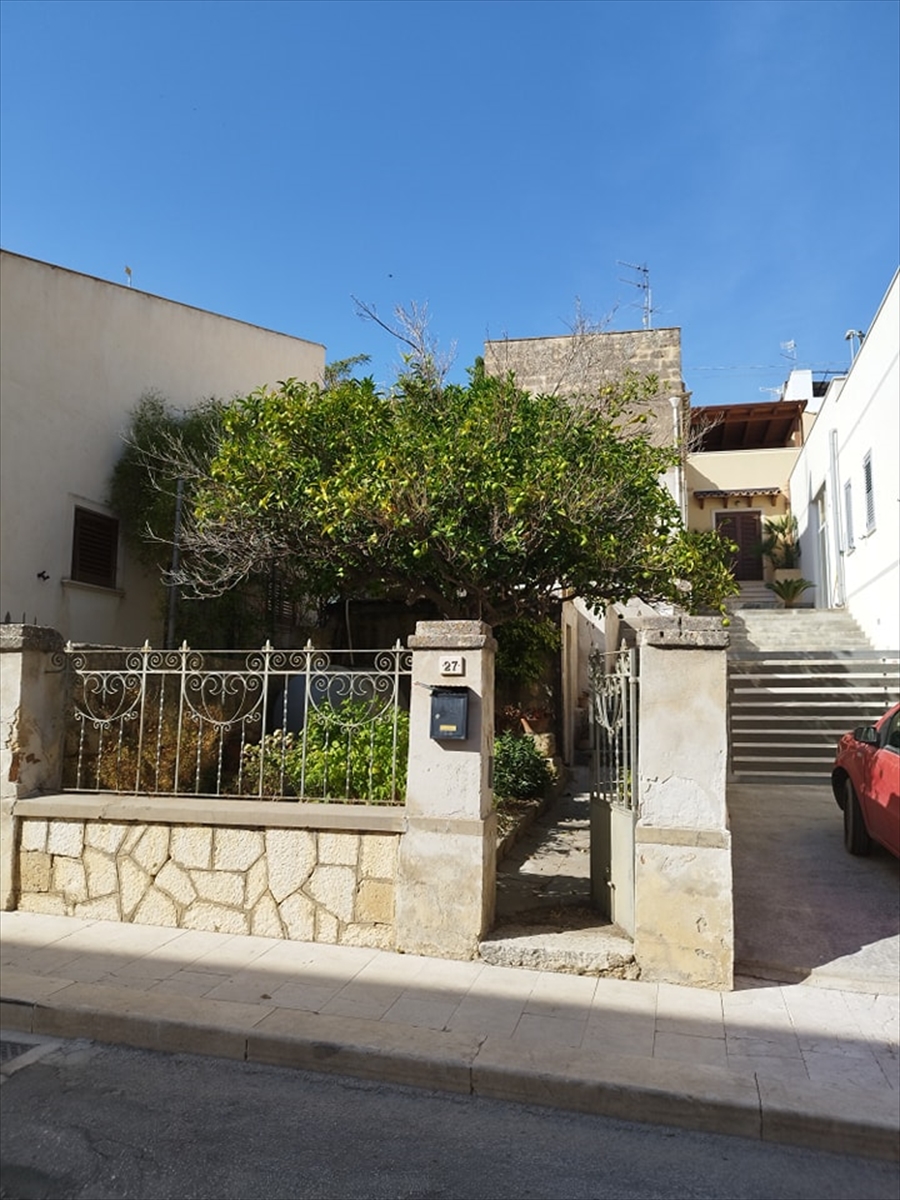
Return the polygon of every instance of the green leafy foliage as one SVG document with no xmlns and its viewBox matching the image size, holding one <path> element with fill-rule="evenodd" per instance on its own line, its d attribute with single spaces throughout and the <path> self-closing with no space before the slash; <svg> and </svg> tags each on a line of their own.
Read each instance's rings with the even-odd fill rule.
<svg viewBox="0 0 900 1200">
<path fill-rule="evenodd" d="M 475 368 L 467 385 L 436 386 L 427 375 L 413 372 L 385 394 L 370 380 L 338 379 L 331 388 L 289 380 L 272 389 L 261 389 L 223 409 L 218 446 L 206 478 L 196 490 L 184 547 L 184 581 L 200 595 L 219 594 L 272 564 L 304 595 L 321 600 L 348 595 L 432 601 L 448 619 L 481 618 L 495 627 L 523 617 L 538 621 L 553 612 L 561 594 L 571 592 L 596 605 L 635 597 L 717 608 L 735 587 L 727 567 L 728 545 L 715 534 L 689 534 L 682 528 L 677 507 L 659 478 L 676 461 L 677 451 L 654 445 L 642 424 L 626 417 L 656 392 L 656 380 L 631 376 L 589 404 L 525 392 L 510 378 L 492 378 Z"/>
<path fill-rule="evenodd" d="M 768 557 L 774 569 L 796 569 L 800 564 L 800 548 L 798 528 L 796 518 L 792 515 L 786 514 L 777 518 L 767 519 L 764 523 L 761 550 L 764 556 Z"/>
<path fill-rule="evenodd" d="M 164 587 L 171 577 L 176 532 L 179 482 L 182 490 L 182 519 L 186 527 L 190 522 L 190 512 L 198 480 L 206 478 L 219 443 L 225 405 L 214 398 L 185 411 L 173 409 L 158 393 L 148 393 L 142 397 L 132 415 L 123 451 L 114 468 L 108 487 L 108 502 L 118 515 L 125 538 L 134 556 L 160 580 L 159 609 L 161 627 L 165 622 L 169 596 Z M 175 646 L 183 641 L 196 648 L 255 646 L 272 634 L 270 603 L 273 588 L 271 567 L 261 562 L 234 588 L 201 598 L 180 595 L 176 611 Z M 183 542 L 184 526 L 176 539 Z"/>
<path fill-rule="evenodd" d="M 497 632 L 496 672 L 498 676 L 514 684 L 533 684 L 539 682 L 546 673 L 549 661 L 558 653 L 561 643 L 561 636 L 558 623 L 548 618 L 535 619 L 522 617 L 506 622 Z"/>
<path fill-rule="evenodd" d="M 541 755 L 530 737 L 504 732 L 495 739 L 494 756 L 494 777 L 493 786 L 495 794 L 501 798 L 524 799 L 543 796 L 553 780 L 552 769 L 546 758 Z"/>
<path fill-rule="evenodd" d="M 815 586 L 813 582 L 803 579 L 794 579 L 790 578 L 766 583 L 765 587 L 771 591 L 784 602 L 786 608 L 794 605 L 802 594 Z"/>
<path fill-rule="evenodd" d="M 179 477 L 190 486 L 197 472 L 206 469 L 215 453 L 223 407 L 222 403 L 213 399 L 186 411 L 174 410 L 159 393 L 151 392 L 143 396 L 132 414 L 123 451 L 114 468 L 108 488 L 108 501 L 119 516 L 125 538 L 136 555 L 146 565 L 165 571 L 171 564 L 172 542 L 176 519 L 176 498 Z"/>
<path fill-rule="evenodd" d="M 354 369 L 358 366 L 368 364 L 372 357 L 367 354 L 359 354 L 347 358 L 333 361 L 325 366 L 323 376 L 323 386 L 330 388 L 352 377 Z"/>
<path fill-rule="evenodd" d="M 345 700 L 339 707 L 310 710 L 304 732 L 296 733 L 277 731 L 264 737 L 261 744 L 248 745 L 243 749 L 241 768 L 242 789 L 245 794 L 260 794 L 267 796 L 291 796 L 313 801 L 334 800 L 352 800 L 373 803 L 403 803 L 405 793 L 409 738 L 409 713 L 390 706 L 373 715 L 369 705 L 362 701 Z M 396 715 L 396 778 L 394 773 Z"/>
</svg>

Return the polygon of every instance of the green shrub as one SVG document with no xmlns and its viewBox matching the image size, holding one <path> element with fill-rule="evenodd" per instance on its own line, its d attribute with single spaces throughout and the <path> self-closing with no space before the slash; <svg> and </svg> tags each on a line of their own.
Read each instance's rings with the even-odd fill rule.
<svg viewBox="0 0 900 1200">
<path fill-rule="evenodd" d="M 508 621 L 496 629 L 497 644 L 496 669 L 499 678 L 515 685 L 538 684 L 551 668 L 561 645 L 561 635 L 558 623 L 548 618 L 535 619 L 526 617 Z"/>
<path fill-rule="evenodd" d="M 506 731 L 495 739 L 494 792 L 501 798 L 523 799 L 542 796 L 553 779 L 552 767 L 536 748 L 533 739 Z"/>
<path fill-rule="evenodd" d="M 370 707 L 365 701 L 345 700 L 338 708 L 310 709 L 304 732 L 282 734 L 280 730 L 266 736 L 261 744 L 247 745 L 242 752 L 242 791 L 246 794 L 259 794 L 261 752 L 265 755 L 262 771 L 262 795 L 267 796 L 291 796 L 309 800 L 362 800 L 371 803 L 402 803 L 405 795 L 409 734 L 409 713 L 397 710 L 396 780 L 394 776 L 394 709 L 391 705 L 373 717 Z"/>
<path fill-rule="evenodd" d="M 789 578 L 765 583 L 765 587 L 771 591 L 783 601 L 786 607 L 790 607 L 794 605 L 802 594 L 809 589 L 816 586 L 813 582 L 803 579 L 793 579 Z"/>
<path fill-rule="evenodd" d="M 765 520 L 762 540 L 760 546 L 763 555 L 769 558 L 773 569 L 794 569 L 799 567 L 801 551 L 797 520 L 793 515 L 785 514 L 783 516 Z"/>
</svg>

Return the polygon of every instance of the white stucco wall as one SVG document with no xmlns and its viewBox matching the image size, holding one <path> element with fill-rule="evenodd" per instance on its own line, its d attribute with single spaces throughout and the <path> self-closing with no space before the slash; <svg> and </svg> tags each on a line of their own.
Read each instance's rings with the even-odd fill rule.
<svg viewBox="0 0 900 1200">
<path fill-rule="evenodd" d="M 154 389 L 179 409 L 213 396 L 228 398 L 285 378 L 319 379 L 326 359 L 323 346 L 4 251 L 0 256 L 0 533 L 0 617 L 53 627 L 72 640 L 120 644 L 161 643 L 162 627 L 156 590 L 120 544 L 117 591 L 66 582 L 71 570 L 73 512 L 76 505 L 103 512 L 109 474 L 122 448 L 121 438 L 139 397 Z"/>
<path fill-rule="evenodd" d="M 898 463 L 900 440 L 900 272 L 896 273 L 846 378 L 832 383 L 790 479 L 791 502 L 800 527 L 803 575 L 817 583 L 816 602 L 823 607 L 846 605 L 877 649 L 900 648 L 900 469 Z M 867 529 L 863 461 L 871 454 L 875 522 Z M 853 545 L 848 540 L 845 486 L 850 482 L 852 494 Z M 825 528 L 820 534 L 816 497 L 824 494 Z"/>
</svg>

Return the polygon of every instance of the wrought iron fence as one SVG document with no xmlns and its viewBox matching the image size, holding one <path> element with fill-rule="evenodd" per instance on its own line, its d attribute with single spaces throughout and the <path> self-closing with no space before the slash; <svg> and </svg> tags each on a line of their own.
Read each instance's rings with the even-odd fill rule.
<svg viewBox="0 0 900 1200">
<path fill-rule="evenodd" d="M 336 651 L 316 649 L 276 650 L 268 643 L 256 652 L 194 651 L 185 644 L 179 650 L 155 650 L 148 645 L 132 650 L 90 649 L 68 645 L 65 652 L 69 689 L 64 786 L 69 791 L 108 791 L 121 793 L 346 801 L 395 804 L 404 802 L 409 728 L 408 715 L 412 654 L 398 643 L 384 651 Z"/>
<path fill-rule="evenodd" d="M 617 652 L 609 669 L 606 655 L 598 650 L 591 654 L 589 661 L 589 674 L 591 698 L 590 710 L 592 734 L 592 791 L 595 796 L 622 807 L 632 809 L 636 806 L 636 783 L 638 759 L 638 684 L 637 651 L 632 648 Z"/>
</svg>

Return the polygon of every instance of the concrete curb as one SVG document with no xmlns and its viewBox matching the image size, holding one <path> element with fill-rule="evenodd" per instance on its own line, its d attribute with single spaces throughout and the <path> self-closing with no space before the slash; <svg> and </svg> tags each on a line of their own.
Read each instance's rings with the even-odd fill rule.
<svg viewBox="0 0 900 1200">
<path fill-rule="evenodd" d="M 56 1037 L 81 1038 L 165 1052 L 202 1054 L 480 1096 L 647 1123 L 665 1125 L 892 1161 L 900 1159 L 896 1121 L 881 1097 L 804 1085 L 762 1082 L 754 1075 L 677 1062 L 545 1046 L 525 1048 L 486 1036 L 308 1013 L 284 1008 L 207 1000 L 91 984 L 68 986 L 65 1005 L 44 994 L 47 982 L 36 978 L 32 989 L 21 977 L 0 1001 L 0 1020 L 4 1029 Z"/>
</svg>

